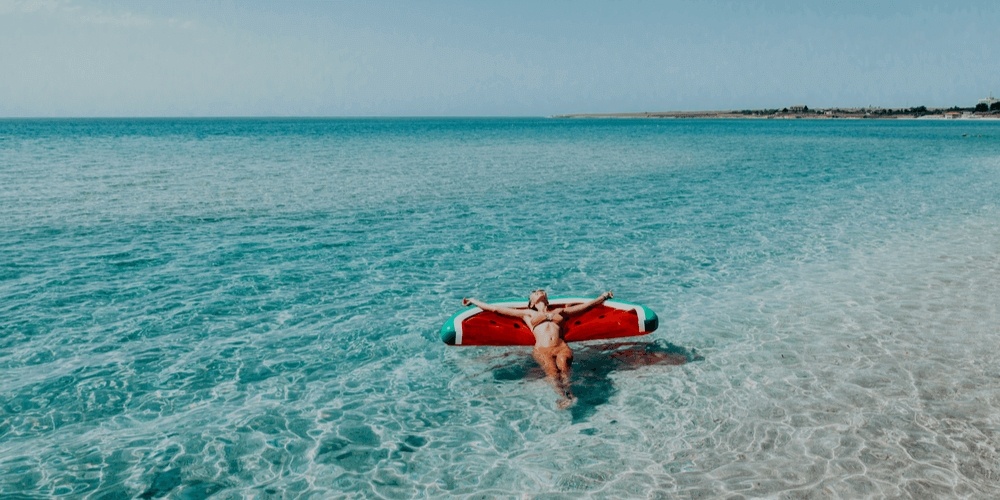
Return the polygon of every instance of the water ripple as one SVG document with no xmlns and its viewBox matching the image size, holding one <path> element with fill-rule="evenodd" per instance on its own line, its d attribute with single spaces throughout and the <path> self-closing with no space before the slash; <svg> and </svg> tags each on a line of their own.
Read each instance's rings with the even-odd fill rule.
<svg viewBox="0 0 1000 500">
<path fill-rule="evenodd" d="M 596 497 L 989 497 L 998 494 L 1000 442 L 996 325 L 1000 324 L 998 236 L 1000 151 L 994 143 L 961 140 L 987 123 L 811 123 L 416 119 L 410 120 L 134 120 L 0 121 L 0 208 L 0 492 L 4 497 L 465 497 L 537 495 Z M 610 288 L 659 312 L 661 327 L 651 338 L 577 346 L 574 378 L 579 405 L 561 412 L 527 349 L 445 349 L 435 332 L 467 294 L 490 299 L 524 294 L 539 285 L 560 293 L 594 293 Z"/>
</svg>

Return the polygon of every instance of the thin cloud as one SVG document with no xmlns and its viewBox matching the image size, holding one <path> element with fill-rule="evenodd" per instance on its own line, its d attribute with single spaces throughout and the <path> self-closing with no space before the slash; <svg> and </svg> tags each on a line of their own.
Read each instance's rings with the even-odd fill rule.
<svg viewBox="0 0 1000 500">
<path fill-rule="evenodd" d="M 59 9 L 60 5 L 65 3 L 58 0 L 5 0 L 0 2 L 0 15 L 14 13 L 33 13 L 41 11 L 54 12 Z"/>
<path fill-rule="evenodd" d="M 59 15 L 70 21 L 84 24 L 123 27 L 146 27 L 159 24 L 178 29 L 192 29 L 195 25 L 195 21 L 176 18 L 158 19 L 145 15 L 128 11 L 114 11 L 104 10 L 91 6 L 79 5 L 70 0 L 0 0 L 0 15 L 15 13 L 26 14 L 48 14 Z"/>
<path fill-rule="evenodd" d="M 91 24 L 116 26 L 125 27 L 142 27 L 151 25 L 153 22 L 150 18 L 129 12 L 115 13 L 110 13 L 98 11 L 83 12 L 77 19 L 81 22 Z"/>
<path fill-rule="evenodd" d="M 23 13 L 28 14 L 41 13 L 74 12 L 82 7 L 71 5 L 70 0 L 5 0 L 0 3 L 0 14 L 17 13 Z"/>
</svg>

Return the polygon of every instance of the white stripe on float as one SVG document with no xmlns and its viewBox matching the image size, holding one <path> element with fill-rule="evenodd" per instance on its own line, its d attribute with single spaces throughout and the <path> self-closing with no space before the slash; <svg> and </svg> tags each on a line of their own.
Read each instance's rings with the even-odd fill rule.
<svg viewBox="0 0 1000 500">
<path fill-rule="evenodd" d="M 646 326 L 645 309 L 640 306 L 635 306 L 634 309 L 637 315 L 638 319 L 638 330 L 641 334 L 646 332 Z"/>
<path fill-rule="evenodd" d="M 461 345 L 463 338 L 463 324 L 464 320 L 473 315 L 483 311 L 483 310 L 477 307 L 471 309 L 456 316 L 454 320 L 454 328 L 456 333 L 455 340 L 455 345 Z"/>
<path fill-rule="evenodd" d="M 603 303 L 612 308 L 628 311 L 635 311 L 638 318 L 638 332 L 645 332 L 645 310 L 640 306 L 618 302 L 612 300 L 608 300 Z"/>
</svg>

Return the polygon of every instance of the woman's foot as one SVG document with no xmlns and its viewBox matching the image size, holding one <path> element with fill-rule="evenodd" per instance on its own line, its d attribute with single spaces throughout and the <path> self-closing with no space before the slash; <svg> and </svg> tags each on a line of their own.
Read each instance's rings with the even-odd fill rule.
<svg viewBox="0 0 1000 500">
<path fill-rule="evenodd" d="M 560 398 L 556 403 L 558 409 L 563 410 L 567 409 L 573 406 L 577 402 L 577 398 L 571 395 L 564 398 Z"/>
</svg>

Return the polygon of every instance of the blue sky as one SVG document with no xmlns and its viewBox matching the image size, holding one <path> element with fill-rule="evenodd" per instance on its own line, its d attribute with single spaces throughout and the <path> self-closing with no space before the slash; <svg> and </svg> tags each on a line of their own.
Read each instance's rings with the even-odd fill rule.
<svg viewBox="0 0 1000 500">
<path fill-rule="evenodd" d="M 1000 2 L 992 1 L 686 1 L 372 1 L 142 1 L 0 0 L 0 116 L 542 116 L 562 113 L 765 108 L 802 104 L 811 106 L 971 106 L 990 93 L 1000 94 Z"/>
</svg>

